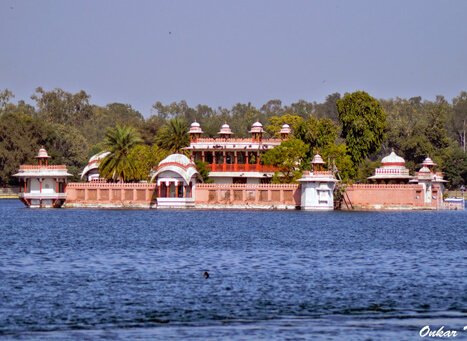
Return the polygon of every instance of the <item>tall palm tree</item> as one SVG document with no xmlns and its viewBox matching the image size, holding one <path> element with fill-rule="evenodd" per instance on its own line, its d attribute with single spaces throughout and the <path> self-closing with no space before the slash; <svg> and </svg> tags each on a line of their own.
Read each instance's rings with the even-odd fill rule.
<svg viewBox="0 0 467 341">
<path fill-rule="evenodd" d="M 189 146 L 188 125 L 184 119 L 174 118 L 161 128 L 156 138 L 156 142 L 158 146 L 169 151 L 178 153 L 182 152 L 182 148 Z"/>
<path fill-rule="evenodd" d="M 101 162 L 99 166 L 99 171 L 101 176 L 109 180 L 120 181 L 129 181 L 134 179 L 136 171 L 135 167 L 128 157 L 131 149 L 142 142 L 137 132 L 132 127 L 120 126 L 117 125 L 116 127 L 107 131 L 105 138 L 104 143 L 110 153 Z"/>
</svg>

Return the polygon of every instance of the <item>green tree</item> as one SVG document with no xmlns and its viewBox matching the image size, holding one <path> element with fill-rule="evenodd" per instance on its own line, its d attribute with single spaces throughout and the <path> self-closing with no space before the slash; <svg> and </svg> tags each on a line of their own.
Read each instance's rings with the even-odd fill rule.
<svg viewBox="0 0 467 341">
<path fill-rule="evenodd" d="M 75 126 L 86 138 L 90 144 L 96 144 L 103 140 L 106 132 L 108 128 L 112 128 L 118 125 L 132 127 L 138 130 L 142 130 L 145 122 L 143 116 L 137 111 L 133 109 L 130 105 L 118 103 L 107 104 L 105 107 L 93 105 L 91 109 L 90 117 L 81 124 Z"/>
<path fill-rule="evenodd" d="M 314 104 L 303 100 L 299 100 L 298 102 L 293 103 L 289 106 L 284 107 L 284 112 L 290 113 L 290 114 L 299 116 L 303 118 L 307 118 L 313 114 L 314 110 Z"/>
<path fill-rule="evenodd" d="M 406 167 L 413 171 L 415 171 L 418 165 L 425 159 L 427 155 L 431 155 L 432 158 L 434 154 L 434 149 L 428 138 L 423 133 L 418 135 L 413 135 L 404 140 L 400 143 L 403 154 L 406 161 Z"/>
<path fill-rule="evenodd" d="M 356 171 L 356 175 L 352 179 L 358 183 L 367 183 L 369 182 L 368 177 L 372 176 L 373 175 L 376 168 L 380 166 L 380 161 L 372 161 L 368 159 L 365 159 L 360 165 Z"/>
<path fill-rule="evenodd" d="M 193 122 L 196 118 L 196 110 L 192 108 L 188 105 L 186 101 L 183 100 L 179 102 L 174 102 L 168 105 L 163 105 L 160 101 L 156 102 L 153 106 L 153 112 L 158 116 L 166 120 L 169 120 L 177 118 L 179 119 L 183 119 L 188 122 Z"/>
<path fill-rule="evenodd" d="M 154 115 L 148 118 L 143 124 L 140 130 L 142 138 L 145 144 L 150 145 L 154 144 L 155 138 L 160 129 L 165 125 L 166 121 L 162 118 L 158 116 Z"/>
<path fill-rule="evenodd" d="M 429 103 L 425 104 L 425 113 L 427 120 L 427 128 L 425 134 L 434 148 L 439 149 L 445 148 L 449 146 L 452 142 L 448 136 L 448 132 L 446 128 L 448 119 L 451 109 L 448 103 L 443 96 L 437 96 L 435 103 Z"/>
<path fill-rule="evenodd" d="M 213 181 L 210 177 L 209 179 L 209 174 L 208 163 L 200 161 L 195 161 L 196 167 L 204 183 L 212 183 Z"/>
<path fill-rule="evenodd" d="M 123 182 L 135 180 L 137 177 L 135 164 L 129 157 L 132 148 L 133 148 L 142 142 L 142 141 L 134 129 L 130 127 L 126 127 L 116 126 L 116 127 L 107 131 L 105 139 L 105 145 L 110 154 L 101 161 L 99 168 L 100 175 L 109 180 Z"/>
<path fill-rule="evenodd" d="M 16 173 L 20 165 L 24 163 L 34 163 L 34 158 L 40 146 L 39 141 L 42 135 L 43 129 L 43 125 L 38 121 L 29 115 L 21 112 L 8 112 L 0 116 L 0 185 L 16 184 L 16 179 L 10 176 Z"/>
<path fill-rule="evenodd" d="M 274 116 L 270 117 L 269 122 L 265 129 L 270 135 L 270 136 L 279 137 L 279 133 L 283 125 L 288 124 L 294 132 L 303 122 L 303 118 L 297 115 L 286 114 L 281 116 Z"/>
<path fill-rule="evenodd" d="M 188 126 L 185 120 L 176 118 L 172 119 L 165 125 L 160 129 L 158 134 L 156 137 L 156 142 L 158 146 L 171 152 L 177 153 L 181 153 L 183 148 L 189 146 Z"/>
<path fill-rule="evenodd" d="M 444 165 L 443 170 L 447 181 L 449 181 L 446 186 L 450 189 L 456 189 L 463 185 L 467 184 L 467 154 L 463 152 L 464 151 L 457 147 L 446 153 Z"/>
<path fill-rule="evenodd" d="M 38 109 L 38 113 L 39 117 L 54 123 L 65 124 L 82 125 L 90 118 L 92 113 L 89 101 L 90 97 L 86 92 L 82 90 L 75 94 L 69 93 L 61 89 L 55 89 L 51 91 L 46 91 L 42 88 L 38 87 L 35 94 L 30 98 L 36 101 L 36 105 Z"/>
<path fill-rule="evenodd" d="M 276 182 L 289 183 L 296 181 L 301 175 L 301 171 L 306 154 L 308 150 L 308 146 L 302 141 L 298 139 L 293 138 L 283 142 L 278 146 L 266 152 L 262 157 L 263 162 L 266 164 L 276 166 L 283 175 L 279 177 L 276 175 L 273 180 Z"/>
<path fill-rule="evenodd" d="M 105 109 L 109 118 L 115 125 L 126 126 L 137 128 L 141 127 L 144 121 L 144 118 L 142 114 L 136 110 L 132 108 L 132 106 L 128 104 L 118 103 L 113 103 L 106 105 Z"/>
<path fill-rule="evenodd" d="M 128 155 L 128 159 L 130 163 L 134 165 L 134 171 L 133 180 L 148 180 L 150 172 L 153 168 L 158 166 L 159 162 L 161 161 L 169 155 L 169 152 L 161 148 L 156 145 L 151 146 L 140 144 L 133 147 L 130 151 Z"/>
<path fill-rule="evenodd" d="M 346 145 L 342 143 L 338 144 L 331 143 L 325 146 L 320 150 L 320 154 L 327 163 L 327 167 L 329 170 L 333 170 L 332 168 L 334 165 L 339 173 L 340 178 L 345 184 L 355 177 L 356 173 L 355 168 L 351 159 L 349 155 L 347 154 Z"/>
<path fill-rule="evenodd" d="M 4 112 L 6 108 L 10 101 L 10 99 L 14 97 L 14 95 L 10 90 L 6 89 L 1 91 L 0 92 L 0 115 Z"/>
<path fill-rule="evenodd" d="M 464 152 L 466 152 L 466 141 L 467 119 L 467 91 L 462 91 L 458 96 L 453 99 L 453 108 L 452 115 L 449 120 L 450 128 L 452 134 L 459 143 L 459 144 L 463 149 Z"/>
<path fill-rule="evenodd" d="M 231 112 L 231 120 L 230 126 L 236 137 L 247 137 L 251 136 L 249 132 L 253 123 L 259 120 L 261 122 L 265 122 L 263 114 L 259 111 L 250 103 L 246 104 L 242 104 L 238 103 L 232 107 Z"/>
<path fill-rule="evenodd" d="M 282 116 L 284 113 L 284 109 L 283 109 L 281 100 L 277 99 L 272 99 L 274 100 L 270 100 L 266 103 L 260 108 L 260 112 L 264 115 L 264 117 L 268 118 L 272 116 Z"/>
<path fill-rule="evenodd" d="M 337 123 L 339 121 L 338 119 L 337 102 L 340 98 L 340 94 L 338 93 L 334 93 L 332 94 L 327 96 L 325 102 L 321 104 L 316 104 L 314 105 L 315 109 L 315 113 L 316 117 L 321 118 L 328 118 Z"/>
<path fill-rule="evenodd" d="M 309 146 L 307 157 L 310 161 L 314 153 L 318 153 L 334 144 L 338 136 L 338 128 L 332 120 L 327 118 L 318 119 L 312 116 L 305 120 L 295 128 L 294 133 L 295 137 L 299 139 Z"/>
<path fill-rule="evenodd" d="M 398 98 L 394 99 L 380 101 L 387 115 L 387 123 L 388 121 L 385 145 L 386 143 L 386 151 L 393 148 L 401 153 L 404 157 L 408 158 L 404 151 L 404 144 L 413 136 L 423 135 L 427 129 L 427 120 L 420 97 L 415 97 L 408 100 Z"/>
<path fill-rule="evenodd" d="M 339 115 L 339 119 L 342 124 L 342 137 L 346 140 L 347 151 L 351 157 L 353 163 L 357 166 L 367 157 L 373 153 L 377 152 L 380 148 L 384 139 L 385 134 L 385 130 L 387 126 L 386 115 L 379 102 L 364 91 L 358 91 L 353 93 L 346 93 L 342 99 L 337 100 L 337 107 Z"/>
<path fill-rule="evenodd" d="M 80 177 L 80 172 L 87 162 L 88 158 L 88 152 L 90 148 L 86 139 L 79 130 L 72 126 L 67 126 L 59 124 L 47 124 L 45 127 L 39 142 L 41 145 L 45 146 L 48 151 L 54 164 L 66 164 L 69 172 L 74 176 L 69 180 L 74 181 L 79 181 Z"/>
</svg>

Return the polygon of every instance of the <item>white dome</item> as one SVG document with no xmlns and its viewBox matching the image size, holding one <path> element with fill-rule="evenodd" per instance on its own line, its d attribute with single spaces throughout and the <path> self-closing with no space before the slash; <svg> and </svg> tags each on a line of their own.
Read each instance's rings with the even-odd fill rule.
<svg viewBox="0 0 467 341">
<path fill-rule="evenodd" d="M 171 154 L 159 163 L 159 167 L 164 164 L 171 163 L 176 163 L 185 167 L 189 166 L 193 166 L 194 168 L 194 163 L 186 156 L 182 154 Z"/>
<path fill-rule="evenodd" d="M 232 134 L 232 132 L 229 125 L 227 124 L 223 124 L 220 131 L 219 130 L 218 134 Z"/>
<path fill-rule="evenodd" d="M 435 164 L 431 158 L 427 156 L 423 162 L 422 165 L 425 166 L 436 166 L 436 162 Z"/>
<path fill-rule="evenodd" d="M 103 151 L 96 154 L 92 156 L 89 160 L 87 165 L 83 170 L 81 174 L 81 178 L 84 178 L 90 171 L 95 170 L 99 168 L 100 161 L 110 154 L 111 153 L 107 151 Z"/>
<path fill-rule="evenodd" d="M 199 174 L 194 163 L 186 156 L 182 154 L 171 154 L 159 163 L 157 170 L 152 174 L 151 181 L 152 181 L 160 175 L 164 177 L 164 172 L 174 172 L 180 175 L 184 180 L 187 185 L 191 182 L 194 177 L 196 178 Z"/>
<path fill-rule="evenodd" d="M 322 158 L 319 154 L 316 154 L 313 158 L 312 162 L 310 163 L 315 164 L 323 164 L 325 163 Z"/>
<path fill-rule="evenodd" d="M 50 158 L 50 156 L 48 156 L 48 154 L 45 148 L 41 148 L 39 151 L 37 156 L 35 157 L 38 158 Z"/>
<path fill-rule="evenodd" d="M 200 134 L 204 133 L 203 132 L 199 123 L 195 121 L 191 124 L 189 132 L 191 134 L 195 133 Z"/>
<path fill-rule="evenodd" d="M 419 173 L 431 173 L 430 169 L 425 166 L 423 166 L 419 171 Z"/>
<path fill-rule="evenodd" d="M 389 155 L 383 158 L 381 162 L 383 165 L 386 164 L 399 164 L 403 165 L 405 164 L 405 160 L 401 157 L 397 155 L 396 154 L 393 150 Z"/>
<path fill-rule="evenodd" d="M 263 133 L 264 131 L 262 127 L 264 126 L 258 121 L 254 123 L 253 123 L 250 133 Z"/>
<path fill-rule="evenodd" d="M 97 161 L 101 160 L 111 153 L 107 151 L 102 151 L 104 152 L 100 152 L 94 155 L 89 159 L 88 164 L 90 164 Z"/>
<path fill-rule="evenodd" d="M 290 126 L 288 124 L 284 124 L 283 126 L 282 124 L 282 127 L 280 131 L 280 134 L 289 134 L 291 131 Z"/>
</svg>

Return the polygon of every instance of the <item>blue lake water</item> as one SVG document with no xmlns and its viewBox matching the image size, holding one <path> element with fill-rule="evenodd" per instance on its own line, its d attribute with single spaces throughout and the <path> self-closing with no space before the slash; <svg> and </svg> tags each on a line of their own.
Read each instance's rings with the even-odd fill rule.
<svg viewBox="0 0 467 341">
<path fill-rule="evenodd" d="M 24 208 L 17 200 L 1 200 L 0 205 L 0 339 L 144 340 L 215 339 L 262 340 L 304 339 L 343 340 L 420 340 L 419 331 L 424 326 L 460 331 L 458 339 L 467 338 L 467 297 L 467 211 L 433 212 L 380 212 L 223 211 L 97 210 L 60 209 L 38 210 Z M 205 270 L 211 275 L 207 280 L 202 276 Z"/>
</svg>

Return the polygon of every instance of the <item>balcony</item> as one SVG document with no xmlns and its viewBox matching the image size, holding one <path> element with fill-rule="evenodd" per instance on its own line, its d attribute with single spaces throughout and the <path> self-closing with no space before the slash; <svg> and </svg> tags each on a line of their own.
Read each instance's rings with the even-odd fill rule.
<svg viewBox="0 0 467 341">
<path fill-rule="evenodd" d="M 279 168 L 274 166 L 269 165 L 253 164 L 209 164 L 207 169 L 213 172 L 274 172 L 279 171 Z"/>
</svg>

